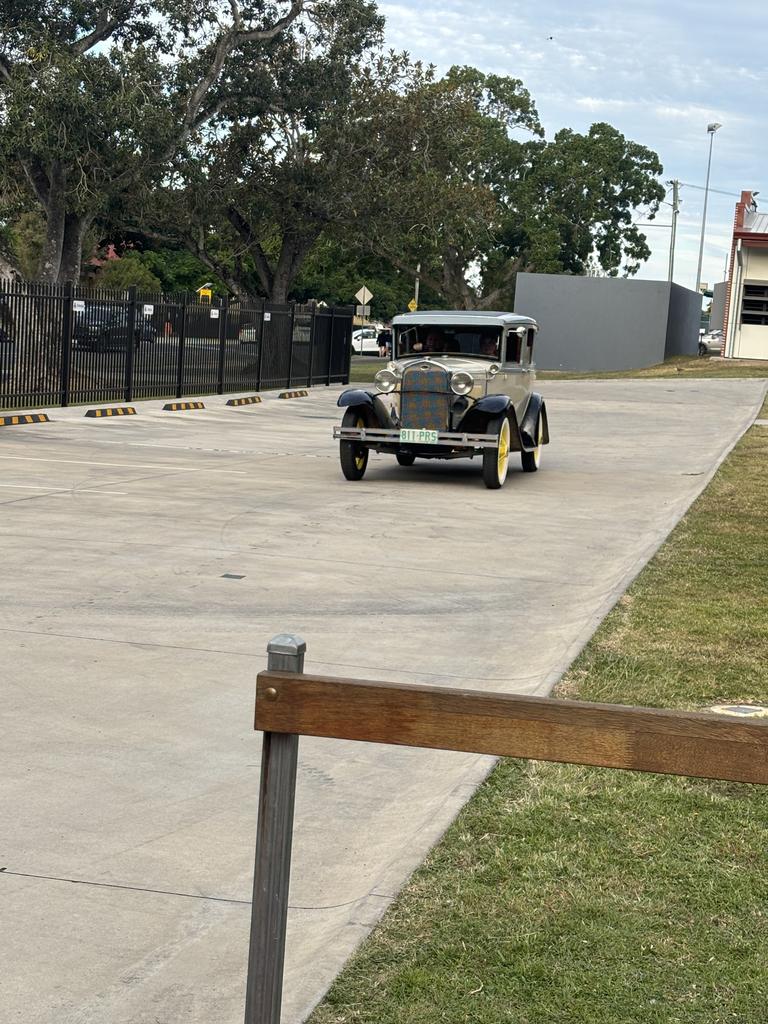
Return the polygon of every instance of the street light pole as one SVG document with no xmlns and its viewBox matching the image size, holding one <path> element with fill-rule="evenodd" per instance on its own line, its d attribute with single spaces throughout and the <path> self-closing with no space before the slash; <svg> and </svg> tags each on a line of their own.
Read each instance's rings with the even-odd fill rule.
<svg viewBox="0 0 768 1024">
<path fill-rule="evenodd" d="M 696 293 L 700 290 L 706 223 L 708 196 L 714 134 L 722 125 L 718 123 L 710 123 L 707 127 L 707 131 L 710 137 L 710 141 L 704 199 L 704 204 L 702 218 L 701 234 L 696 283 Z"/>
</svg>

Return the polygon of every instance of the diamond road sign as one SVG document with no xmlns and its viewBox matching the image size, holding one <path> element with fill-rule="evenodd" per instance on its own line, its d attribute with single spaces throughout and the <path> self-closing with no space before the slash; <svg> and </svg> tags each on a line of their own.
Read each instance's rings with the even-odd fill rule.
<svg viewBox="0 0 768 1024">
<path fill-rule="evenodd" d="M 355 297 L 361 305 L 367 305 L 373 297 L 372 293 L 368 290 L 366 286 L 362 286 L 360 290 L 356 293 Z"/>
<path fill-rule="evenodd" d="M 415 298 L 413 298 L 408 302 L 408 307 L 409 311 L 413 313 L 417 310 L 418 306 Z"/>
</svg>

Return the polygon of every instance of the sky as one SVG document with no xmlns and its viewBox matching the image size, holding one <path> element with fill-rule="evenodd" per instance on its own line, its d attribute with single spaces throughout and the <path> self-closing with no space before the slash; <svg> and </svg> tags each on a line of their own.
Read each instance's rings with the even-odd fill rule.
<svg viewBox="0 0 768 1024">
<path fill-rule="evenodd" d="M 761 2 L 688 2 L 684 0 L 617 2 L 523 2 L 508 0 L 423 0 L 417 3 L 379 2 L 386 20 L 386 44 L 445 71 L 453 64 L 470 64 L 486 72 L 519 77 L 532 94 L 548 139 L 562 126 L 585 132 L 593 122 L 607 121 L 631 139 L 656 151 L 664 167 L 663 182 L 676 178 L 683 183 L 676 244 L 674 281 L 695 288 L 709 144 L 708 122 L 723 124 L 714 137 L 702 279 L 710 284 L 723 279 L 732 230 L 735 203 L 742 189 L 763 190 L 762 209 L 768 209 L 768 4 Z M 651 279 L 667 279 L 670 231 L 662 226 L 645 230 L 653 255 L 636 276 Z M 662 205 L 653 224 L 670 225 L 672 208 Z"/>
</svg>

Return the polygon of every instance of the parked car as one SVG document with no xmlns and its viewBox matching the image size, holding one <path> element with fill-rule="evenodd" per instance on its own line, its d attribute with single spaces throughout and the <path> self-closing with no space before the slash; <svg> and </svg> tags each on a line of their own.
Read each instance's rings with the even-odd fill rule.
<svg viewBox="0 0 768 1024">
<path fill-rule="evenodd" d="M 722 330 L 714 330 L 700 335 L 698 347 L 698 356 L 703 357 L 714 355 L 720 355 L 722 351 L 723 338 L 723 334 Z"/>
<path fill-rule="evenodd" d="M 353 331 L 352 336 L 352 352 L 356 355 L 379 355 L 378 337 L 379 331 L 376 327 L 365 327 Z"/>
<path fill-rule="evenodd" d="M 87 304 L 84 311 L 76 313 L 73 330 L 73 338 L 77 347 L 92 350 L 125 349 L 128 333 L 128 307 L 124 305 L 114 305 L 96 302 Z M 156 339 L 156 330 L 150 319 L 144 316 L 141 309 L 136 309 L 134 341 L 137 348 L 140 343 L 154 343 Z"/>
<path fill-rule="evenodd" d="M 393 320 L 394 360 L 375 375 L 375 390 L 349 389 L 341 394 L 337 404 L 345 410 L 341 425 L 334 428 L 333 436 L 339 440 L 341 469 L 347 480 L 360 480 L 365 474 L 370 450 L 394 455 L 401 466 L 412 466 L 416 458 L 480 458 L 483 480 L 489 489 L 501 488 L 506 479 L 510 452 L 520 452 L 523 471 L 533 472 L 539 469 L 542 446 L 550 442 L 544 398 L 533 390 L 535 375 L 532 356 L 537 325 L 533 319 L 512 313 L 483 313 L 472 311 L 436 311 L 400 315 Z"/>
</svg>

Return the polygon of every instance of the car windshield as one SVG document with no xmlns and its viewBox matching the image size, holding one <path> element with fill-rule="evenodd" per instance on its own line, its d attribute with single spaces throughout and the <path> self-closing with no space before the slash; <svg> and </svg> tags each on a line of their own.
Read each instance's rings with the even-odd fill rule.
<svg viewBox="0 0 768 1024">
<path fill-rule="evenodd" d="M 431 353 L 471 355 L 496 360 L 500 358 L 500 345 L 502 328 L 495 326 L 461 326 L 420 324 L 396 327 L 396 353 L 398 357 L 414 354 Z"/>
</svg>

